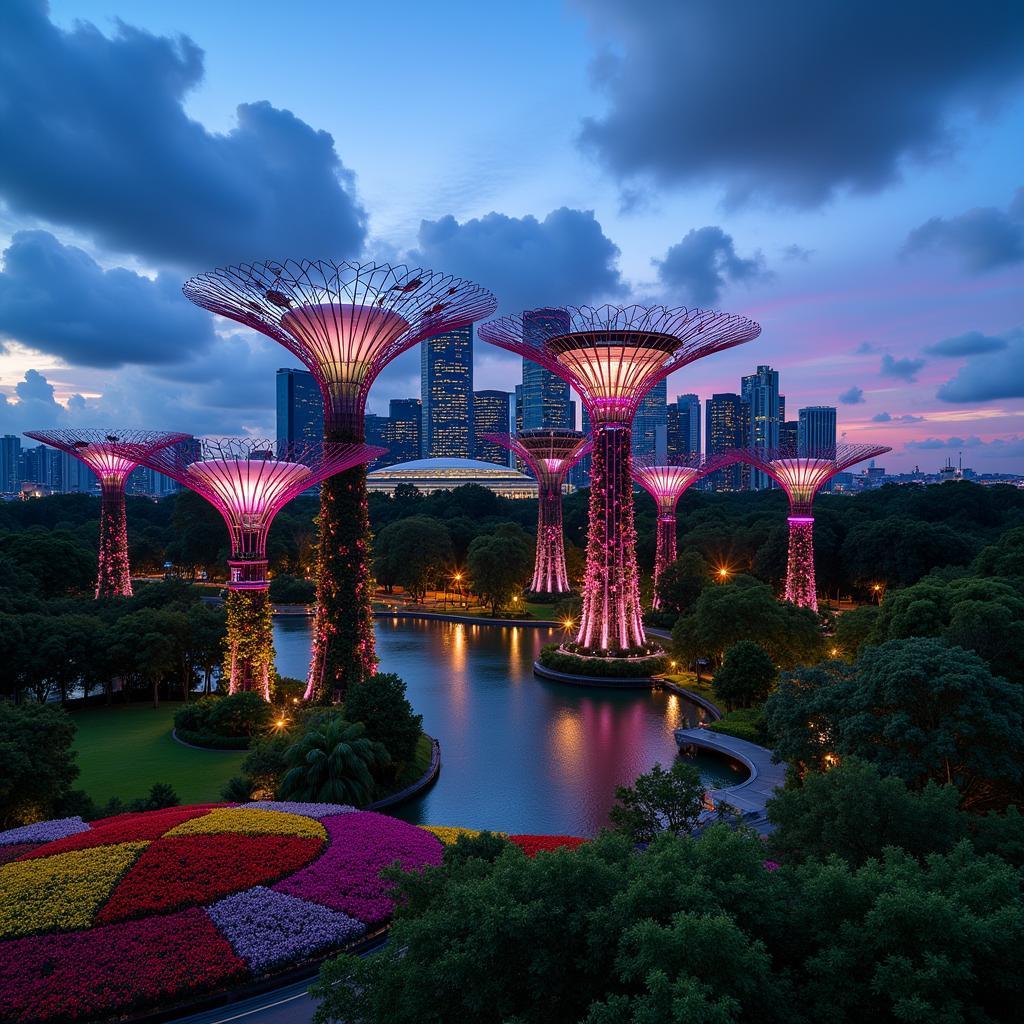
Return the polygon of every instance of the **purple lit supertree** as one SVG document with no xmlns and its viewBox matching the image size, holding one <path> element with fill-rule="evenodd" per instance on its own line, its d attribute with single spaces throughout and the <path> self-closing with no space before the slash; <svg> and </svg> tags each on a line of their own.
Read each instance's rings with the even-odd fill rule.
<svg viewBox="0 0 1024 1024">
<path fill-rule="evenodd" d="M 514 435 L 499 433 L 483 435 L 484 439 L 502 445 L 519 456 L 532 472 L 538 483 L 538 514 L 535 567 L 530 589 L 538 595 L 560 595 L 570 591 L 565 562 L 562 510 L 562 490 L 566 475 L 573 465 L 590 452 L 592 441 L 580 432 L 567 429 L 533 429 Z"/>
<path fill-rule="evenodd" d="M 166 432 L 57 429 L 40 431 L 26 431 L 25 435 L 80 459 L 93 471 L 100 481 L 101 505 L 98 568 L 95 597 L 132 597 L 125 504 L 125 484 L 130 474 L 141 462 L 136 454 L 154 452 L 188 438 L 187 434 Z"/>
<path fill-rule="evenodd" d="M 228 564 L 227 635 L 224 672 L 229 679 L 229 692 L 255 691 L 269 701 L 274 656 L 266 551 L 267 534 L 278 511 L 292 499 L 317 484 L 356 465 L 365 465 L 385 450 L 357 443 L 296 446 L 280 452 L 273 442 L 248 438 L 197 440 L 189 452 L 167 448 L 147 456 L 145 464 L 181 483 L 209 501 L 221 514 L 229 530 L 231 554 Z"/>
<path fill-rule="evenodd" d="M 761 332 L 759 326 L 746 318 L 701 310 L 606 306 L 598 308 L 570 307 L 543 321 L 531 320 L 524 331 L 524 315 L 501 318 L 481 326 L 479 335 L 493 344 L 534 360 L 573 386 L 587 407 L 593 428 L 593 442 L 588 541 L 583 592 L 583 610 L 576 645 L 580 651 L 623 657 L 647 648 L 642 620 L 636 560 L 630 449 L 632 420 L 641 401 L 655 384 L 675 370 L 703 356 L 752 340 Z"/>
<path fill-rule="evenodd" d="M 662 465 L 649 461 L 637 460 L 632 467 L 632 479 L 650 494 L 656 505 L 656 547 L 654 571 L 652 608 L 659 609 L 658 581 L 662 572 L 677 556 L 677 531 L 676 510 L 682 494 L 698 479 L 736 460 L 731 451 L 707 457 L 695 455 Z"/>
<path fill-rule="evenodd" d="M 465 326 L 492 313 L 497 303 L 491 293 L 476 284 L 432 271 L 380 264 L 304 260 L 240 265 L 204 273 L 186 282 L 183 292 L 191 301 L 217 314 L 238 321 L 272 338 L 303 362 L 317 380 L 324 397 L 325 441 L 351 443 L 364 440 L 365 402 L 372 383 L 387 363 L 425 339 Z M 376 669 L 370 587 L 369 528 L 365 466 L 359 465 L 328 479 L 321 488 L 320 533 L 316 614 L 313 631 L 313 651 L 305 698 L 323 702 L 341 699 L 349 685 L 360 683 Z"/>
<path fill-rule="evenodd" d="M 813 543 L 813 501 L 820 488 L 835 475 L 860 462 L 892 450 L 888 446 L 840 442 L 809 455 L 802 455 L 792 450 L 773 448 L 749 448 L 738 453 L 743 460 L 766 473 L 780 485 L 789 498 L 789 537 L 785 599 L 799 606 L 817 610 L 817 601 Z"/>
</svg>

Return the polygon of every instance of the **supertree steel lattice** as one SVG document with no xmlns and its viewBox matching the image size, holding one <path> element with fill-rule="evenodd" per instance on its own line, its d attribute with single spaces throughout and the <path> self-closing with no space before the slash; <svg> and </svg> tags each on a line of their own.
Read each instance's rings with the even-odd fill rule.
<svg viewBox="0 0 1024 1024">
<path fill-rule="evenodd" d="M 147 456 L 145 464 L 181 483 L 209 501 L 223 517 L 230 535 L 227 636 L 224 673 L 229 677 L 229 692 L 256 691 L 269 701 L 274 654 L 267 574 L 266 538 L 273 520 L 282 507 L 305 490 L 336 474 L 377 457 L 385 450 L 357 443 L 297 446 L 285 451 L 272 442 L 250 438 L 197 440 L 190 452 L 167 448 Z"/>
<path fill-rule="evenodd" d="M 592 441 L 580 432 L 567 429 L 533 429 L 514 435 L 499 433 L 483 435 L 484 439 L 501 445 L 518 455 L 532 472 L 538 483 L 538 513 L 535 566 L 530 588 L 533 593 L 545 595 L 560 595 L 570 591 L 565 562 L 562 509 L 562 491 L 566 475 L 573 465 L 590 452 Z"/>
<path fill-rule="evenodd" d="M 364 438 L 365 401 L 373 381 L 388 362 L 425 339 L 465 326 L 492 313 L 497 303 L 491 293 L 473 283 L 428 270 L 378 264 L 303 260 L 239 265 L 199 275 L 186 282 L 183 294 L 199 306 L 244 324 L 272 338 L 303 362 L 319 382 L 324 401 L 325 439 L 330 442 L 361 442 Z M 360 682 L 375 670 L 373 623 L 370 603 L 369 530 L 365 469 L 362 464 L 328 479 L 321 488 L 320 531 L 317 602 L 307 700 L 340 700 L 349 684 Z"/>
<path fill-rule="evenodd" d="M 119 431 L 57 429 L 25 432 L 27 436 L 72 455 L 86 464 L 100 480 L 101 504 L 98 568 L 95 597 L 132 596 L 125 504 L 125 486 L 128 476 L 142 461 L 135 455 L 140 452 L 151 453 L 188 438 L 188 434 L 131 430 Z"/>
<path fill-rule="evenodd" d="M 564 308 L 564 316 L 532 322 L 525 332 L 523 315 L 502 318 L 483 325 L 478 332 L 483 339 L 540 363 L 575 388 L 588 410 L 593 428 L 592 475 L 582 617 L 576 643 L 578 649 L 616 656 L 647 649 L 639 598 L 630 460 L 631 425 L 639 403 L 654 385 L 675 370 L 703 356 L 752 340 L 761 332 L 759 326 L 746 318 L 701 310 L 606 306 Z"/>
<path fill-rule="evenodd" d="M 698 479 L 737 460 L 731 452 L 705 457 L 695 455 L 677 460 L 670 464 L 658 464 L 652 461 L 636 460 L 631 469 L 633 480 L 650 494 L 656 505 L 656 540 L 652 608 L 659 609 L 658 584 L 661 573 L 677 556 L 677 531 L 676 510 L 682 494 Z"/>
<path fill-rule="evenodd" d="M 817 603 L 813 540 L 813 501 L 820 488 L 835 475 L 858 463 L 890 451 L 888 446 L 840 442 L 836 445 L 821 449 L 812 455 L 801 455 L 792 450 L 773 448 L 751 448 L 742 450 L 740 458 L 771 476 L 786 492 L 790 502 L 788 555 L 785 599 L 799 606 L 817 610 Z"/>
</svg>

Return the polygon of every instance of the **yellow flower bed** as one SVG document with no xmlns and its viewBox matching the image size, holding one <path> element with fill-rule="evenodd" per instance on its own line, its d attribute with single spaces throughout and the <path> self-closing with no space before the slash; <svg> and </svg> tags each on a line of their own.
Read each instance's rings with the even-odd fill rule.
<svg viewBox="0 0 1024 1024">
<path fill-rule="evenodd" d="M 205 815 L 184 822 L 167 832 L 166 836 L 177 836 L 235 832 L 253 835 L 293 835 L 326 840 L 327 834 L 323 825 L 316 820 L 295 814 L 256 808 L 218 808 Z"/>
<path fill-rule="evenodd" d="M 110 894 L 115 885 L 149 843 L 135 842 L 66 852 L 49 857 L 10 863 L 0 868 L 0 939 L 42 931 L 85 928 L 90 925 L 96 912 Z"/>
<path fill-rule="evenodd" d="M 480 835 L 482 831 L 467 828 L 444 826 L 431 826 L 421 825 L 419 827 L 433 834 L 446 846 L 455 844 L 460 836 L 464 835 L 472 838 Z M 494 834 L 500 836 L 506 836 L 505 832 L 495 832 Z"/>
</svg>

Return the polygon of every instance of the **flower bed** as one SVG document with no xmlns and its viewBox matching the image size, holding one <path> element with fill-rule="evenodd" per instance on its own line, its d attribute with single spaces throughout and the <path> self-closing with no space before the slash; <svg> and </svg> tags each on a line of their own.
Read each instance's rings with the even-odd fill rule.
<svg viewBox="0 0 1024 1024">
<path fill-rule="evenodd" d="M 408 869 L 441 862 L 443 843 L 430 833 L 392 818 L 339 805 L 267 802 L 242 806 L 200 806 L 124 815 L 88 824 L 74 818 L 0 833 L 0 922 L 0 1021 L 53 1024 L 143 1013 L 248 979 L 259 978 L 348 945 L 391 918 L 390 884 L 379 879 L 380 869 L 396 861 Z"/>
</svg>

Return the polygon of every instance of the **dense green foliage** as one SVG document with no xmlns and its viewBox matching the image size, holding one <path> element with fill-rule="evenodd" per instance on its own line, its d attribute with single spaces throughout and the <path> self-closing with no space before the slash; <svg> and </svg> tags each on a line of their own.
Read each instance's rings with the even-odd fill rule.
<svg viewBox="0 0 1024 1024">
<path fill-rule="evenodd" d="M 277 604 L 309 604 L 315 599 L 315 583 L 309 580 L 286 574 L 275 574 L 270 581 L 269 594 L 271 601 Z"/>
<path fill-rule="evenodd" d="M 344 715 L 347 720 L 363 724 L 369 738 L 382 744 L 386 750 L 392 771 L 396 777 L 407 763 L 412 761 L 422 729 L 422 715 L 415 714 L 406 694 L 406 683 L 395 673 L 377 673 L 363 684 L 348 691 L 344 707 Z"/>
<path fill-rule="evenodd" d="M 616 803 L 608 814 L 612 827 L 637 843 L 648 843 L 664 831 L 674 835 L 687 835 L 693 832 L 704 809 L 704 785 L 696 768 L 676 758 L 668 771 L 656 763 L 650 772 L 640 775 L 631 786 L 618 786 L 615 792 Z"/>
<path fill-rule="evenodd" d="M 507 525 L 498 527 L 493 535 L 476 537 L 469 546 L 466 562 L 471 582 L 471 587 L 492 610 L 492 615 L 497 616 L 500 609 L 509 605 L 513 600 L 528 584 L 533 568 L 534 555 L 529 536 L 517 527 Z"/>
<path fill-rule="evenodd" d="M 763 647 L 750 640 L 743 640 L 733 645 L 727 650 L 721 666 L 715 674 L 712 683 L 716 698 L 730 710 L 738 707 L 747 708 L 763 702 L 770 693 L 776 674 L 776 667 Z"/>
<path fill-rule="evenodd" d="M 12 705 L 0 700 L 0 830 L 55 816 L 79 773 L 72 747 L 75 728 L 70 716 L 60 708 L 35 704 Z"/>
<path fill-rule="evenodd" d="M 922 789 L 929 780 L 957 787 L 963 808 L 982 810 L 1015 802 L 1024 780 L 1024 688 L 994 675 L 980 656 L 935 639 L 918 638 L 892 641 L 866 649 L 852 666 L 833 661 L 783 674 L 764 708 L 772 748 L 798 775 L 826 769 L 834 759 L 855 756 L 876 765 L 883 774 L 896 776 L 915 789 Z"/>
<path fill-rule="evenodd" d="M 572 675 L 611 678 L 646 678 L 664 672 L 667 666 L 667 659 L 660 655 L 650 657 L 620 658 L 603 658 L 594 656 L 586 657 L 562 650 L 559 644 L 549 644 L 542 648 L 539 660 L 544 667 Z"/>
<path fill-rule="evenodd" d="M 436 589 L 443 585 L 444 579 L 453 564 L 454 554 L 450 533 L 444 523 L 430 516 L 414 515 L 387 525 L 377 535 L 374 542 L 374 574 L 378 582 L 389 594 L 395 585 L 401 586 L 414 600 L 421 601 L 429 588 Z"/>
<path fill-rule="evenodd" d="M 686 551 L 663 570 L 658 579 L 658 594 L 662 611 L 677 616 L 689 610 L 705 588 L 711 581 L 711 570 L 698 551 Z"/>
<path fill-rule="evenodd" d="M 179 736 L 189 742 L 193 742 L 199 737 L 199 745 L 218 746 L 218 741 L 225 739 L 238 739 L 244 741 L 240 746 L 247 746 L 250 739 L 265 731 L 269 726 L 274 710 L 258 694 L 242 692 L 230 695 L 204 697 L 193 703 L 185 705 L 175 713 L 174 724 Z"/>
</svg>

